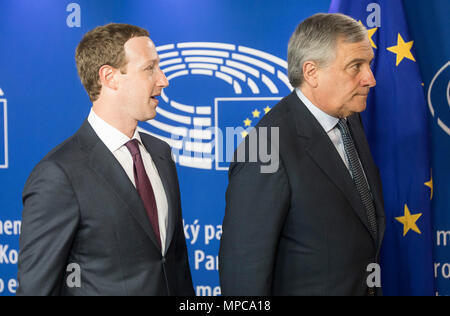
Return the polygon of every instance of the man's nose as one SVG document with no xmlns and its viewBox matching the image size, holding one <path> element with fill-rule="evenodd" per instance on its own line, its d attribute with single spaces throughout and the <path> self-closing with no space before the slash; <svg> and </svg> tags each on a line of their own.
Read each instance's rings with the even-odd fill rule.
<svg viewBox="0 0 450 316">
<path fill-rule="evenodd" d="M 169 83 L 164 73 L 161 69 L 159 69 L 160 75 L 158 81 L 158 83 L 160 87 L 164 88 L 170 85 L 169 84 Z"/>
<path fill-rule="evenodd" d="M 376 86 L 376 80 L 370 67 L 368 67 L 368 68 L 361 80 L 361 85 L 370 88 Z"/>
</svg>

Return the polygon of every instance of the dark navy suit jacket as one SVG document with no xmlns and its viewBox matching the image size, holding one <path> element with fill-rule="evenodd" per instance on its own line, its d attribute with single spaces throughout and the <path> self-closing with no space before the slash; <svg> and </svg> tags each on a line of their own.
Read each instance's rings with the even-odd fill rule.
<svg viewBox="0 0 450 316">
<path fill-rule="evenodd" d="M 229 174 L 229 184 L 226 195 L 226 209 L 219 257 L 220 279 L 223 295 L 366 295 L 368 291 L 366 280 L 368 275 L 367 268 L 370 263 L 377 263 L 385 226 L 385 220 L 380 176 L 372 158 L 359 115 L 352 115 L 348 120 L 351 133 L 371 189 L 376 209 L 379 235 L 374 239 L 370 232 L 366 212 L 349 172 L 329 137 L 294 91 L 278 103 L 257 125 L 255 131 L 260 132 L 263 127 L 268 128 L 267 137 L 268 148 L 272 147 L 279 151 L 279 167 L 274 173 L 261 173 L 261 166 L 265 164 L 259 159 L 255 162 L 249 161 L 249 136 L 238 149 L 246 153 L 247 161 L 231 163 Z M 270 127 L 279 127 L 279 140 L 272 138 Z"/>
<path fill-rule="evenodd" d="M 86 120 L 79 131 L 47 155 L 34 169 L 26 183 L 23 194 L 23 214 L 18 269 L 19 286 L 16 295 L 194 295 L 182 222 L 180 195 L 177 174 L 169 146 L 157 138 L 141 133 L 142 142 L 151 155 L 163 183 L 168 202 L 168 222 L 167 241 L 163 256 L 140 197 L 120 164 L 96 134 Z M 67 266 L 72 263 L 78 264 L 81 270 L 81 288 L 68 286 L 67 279 L 73 270 L 67 271 Z"/>
</svg>

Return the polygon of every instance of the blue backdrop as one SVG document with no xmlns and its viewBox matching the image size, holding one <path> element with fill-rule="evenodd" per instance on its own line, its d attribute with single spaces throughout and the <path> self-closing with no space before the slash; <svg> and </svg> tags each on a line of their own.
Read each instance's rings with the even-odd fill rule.
<svg viewBox="0 0 450 316">
<path fill-rule="evenodd" d="M 257 0 L 190 0 L 141 1 L 59 0 L 0 0 L 0 295 L 14 295 L 16 287 L 18 244 L 22 206 L 21 193 L 25 182 L 33 167 L 50 150 L 75 132 L 90 112 L 89 99 L 77 76 L 74 58 L 75 48 L 85 32 L 97 26 L 112 22 L 130 23 L 146 28 L 158 48 L 163 69 L 170 80 L 170 86 L 163 91 L 156 121 L 140 123 L 140 128 L 164 139 L 172 145 L 179 173 L 185 228 L 194 285 L 198 295 L 220 295 L 217 257 L 225 205 L 224 196 L 227 184 L 226 151 L 230 152 L 253 125 L 283 96 L 289 93 L 291 87 L 286 81 L 286 53 L 288 39 L 300 21 L 316 12 L 328 12 L 330 0 Z M 410 32 L 414 40 L 415 57 L 420 67 L 428 102 L 428 112 L 432 138 L 433 208 L 436 290 L 441 294 L 450 294 L 450 175 L 449 160 L 450 156 L 449 59 L 450 55 L 449 30 L 450 3 L 446 0 L 422 1 L 404 0 Z M 224 127 L 233 127 L 231 143 Z"/>
</svg>

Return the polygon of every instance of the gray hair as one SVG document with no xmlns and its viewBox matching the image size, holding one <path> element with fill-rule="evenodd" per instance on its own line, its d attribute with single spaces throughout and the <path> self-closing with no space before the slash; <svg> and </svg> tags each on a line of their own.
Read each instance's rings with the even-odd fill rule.
<svg viewBox="0 0 450 316">
<path fill-rule="evenodd" d="M 290 83 L 294 87 L 299 87 L 304 81 L 303 66 L 304 62 L 309 61 L 315 61 L 320 67 L 324 67 L 336 57 L 336 45 L 338 38 L 343 38 L 344 42 L 351 43 L 360 42 L 367 38 L 367 31 L 365 27 L 352 18 L 343 14 L 331 13 L 318 13 L 306 19 L 299 24 L 289 40 L 288 49 L 288 75 Z"/>
</svg>

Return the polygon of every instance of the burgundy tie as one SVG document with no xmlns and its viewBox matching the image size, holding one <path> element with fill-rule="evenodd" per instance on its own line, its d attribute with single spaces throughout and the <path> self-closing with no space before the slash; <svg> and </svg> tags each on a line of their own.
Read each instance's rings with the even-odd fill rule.
<svg viewBox="0 0 450 316">
<path fill-rule="evenodd" d="M 134 177 L 137 190 L 146 209 L 151 224 L 156 235 L 156 238 L 161 249 L 160 231 L 159 226 L 157 208 L 156 201 L 154 193 L 152 186 L 145 169 L 143 163 L 142 157 L 139 148 L 138 139 L 133 139 L 128 142 L 125 145 L 128 149 L 132 155 L 134 167 Z"/>
</svg>

